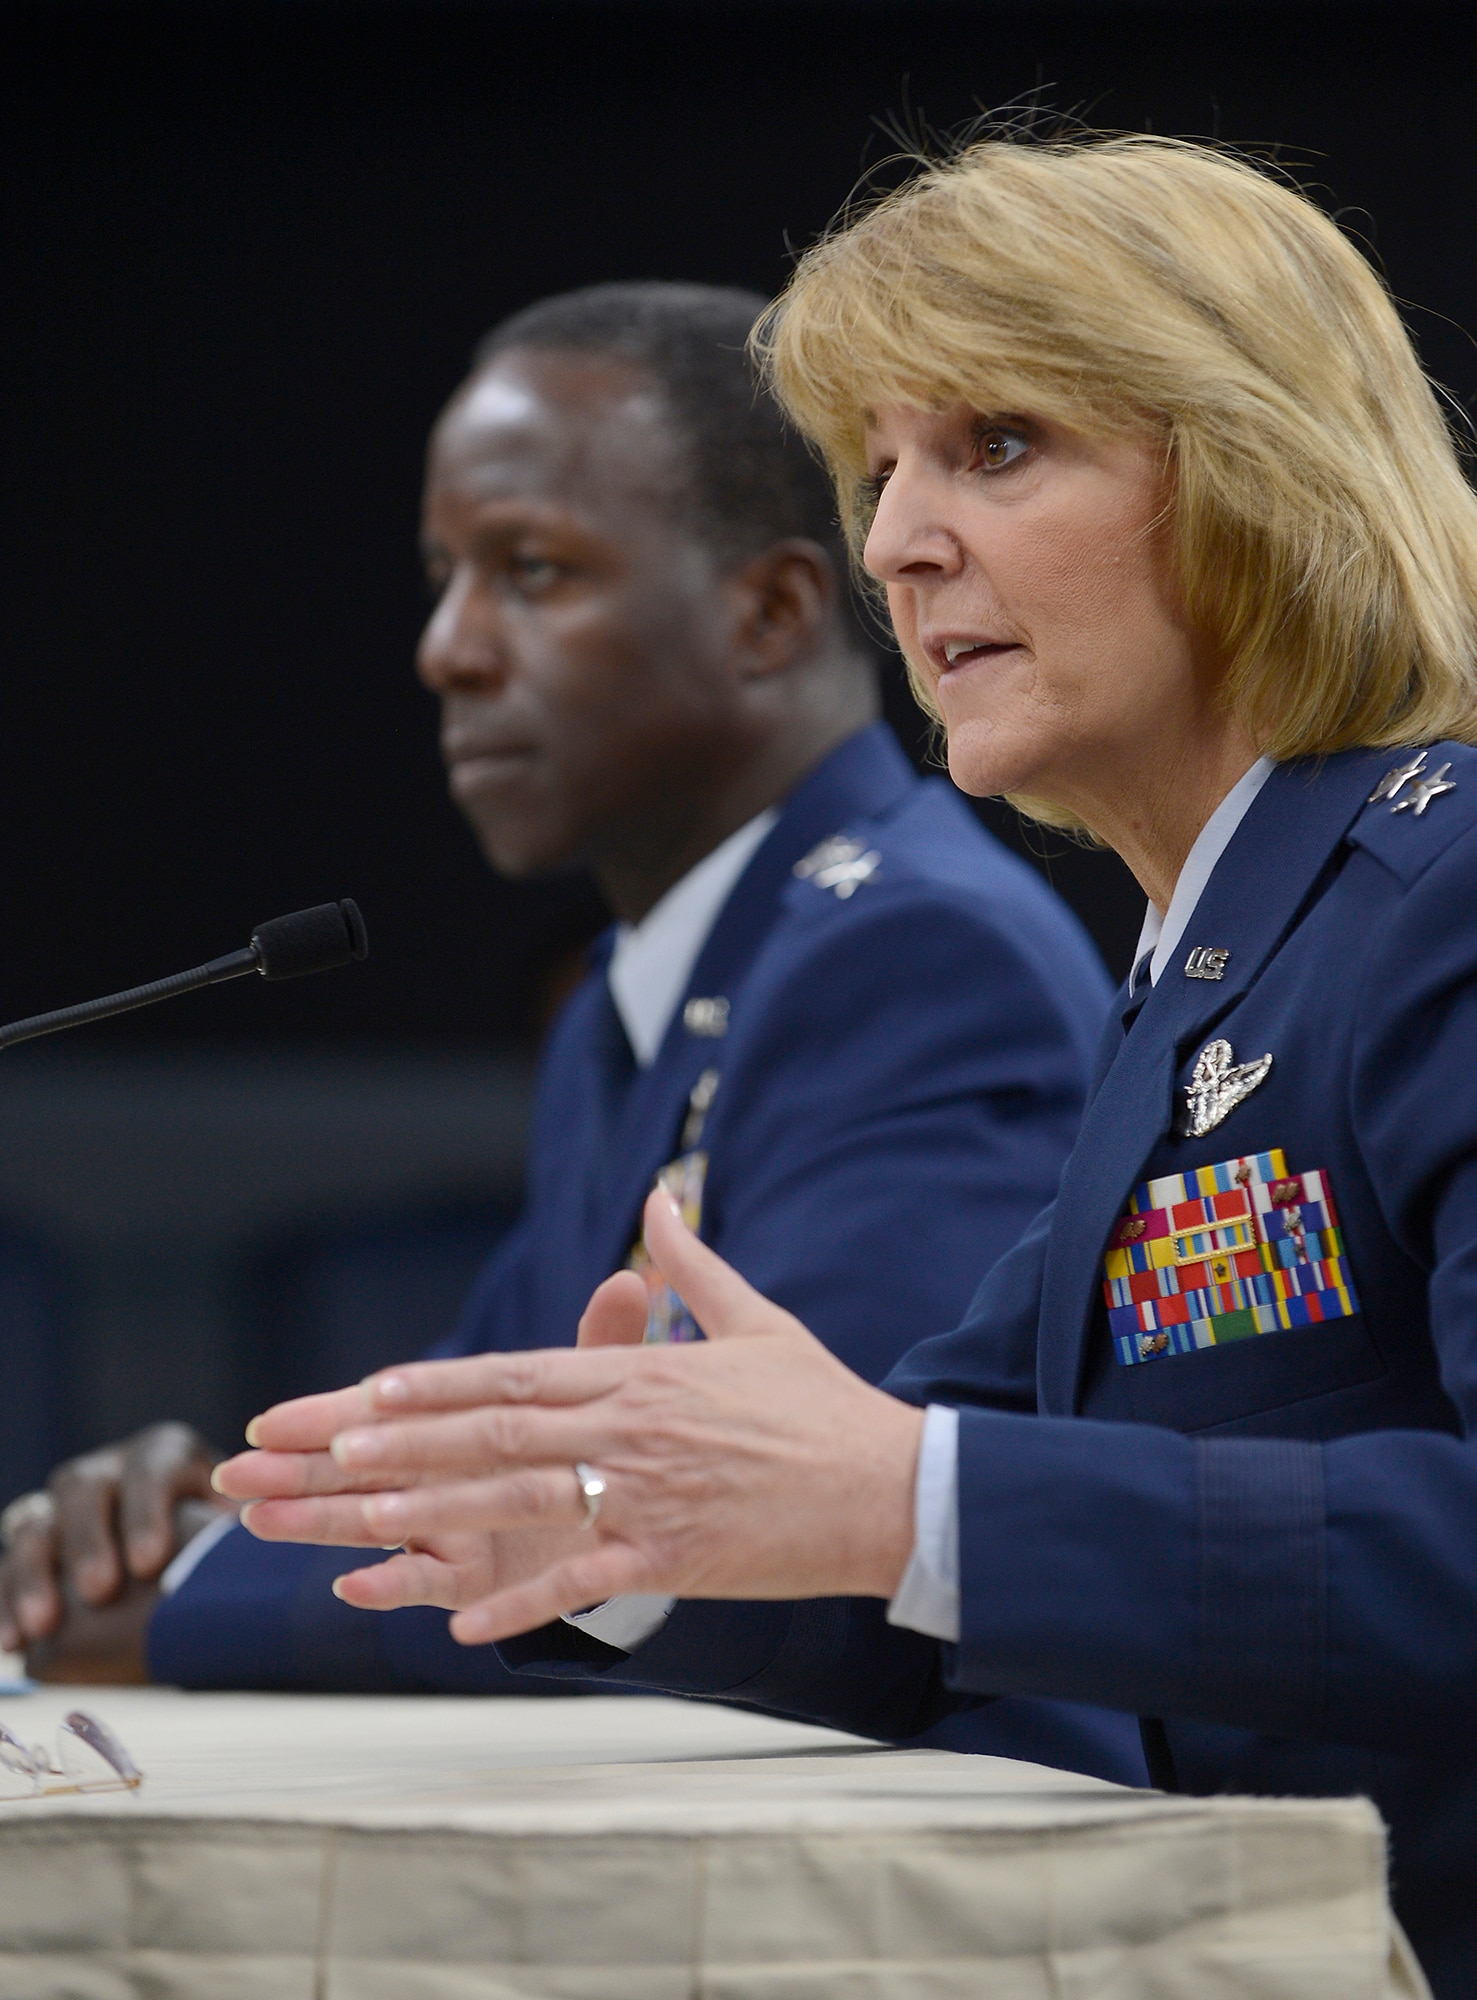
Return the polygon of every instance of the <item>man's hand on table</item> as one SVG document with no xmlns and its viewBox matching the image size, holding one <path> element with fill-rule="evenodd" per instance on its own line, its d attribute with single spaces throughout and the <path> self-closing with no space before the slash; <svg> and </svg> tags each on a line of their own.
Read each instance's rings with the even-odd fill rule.
<svg viewBox="0 0 1477 2000">
<path fill-rule="evenodd" d="M 25 1652 L 28 1670 L 35 1679 L 123 1683 L 147 1680 L 143 1635 L 158 1596 L 158 1578 L 185 1543 L 219 1516 L 224 1504 L 212 1491 L 210 1475 L 221 1455 L 184 1424 L 164 1423 L 147 1427 L 124 1441 L 69 1461 L 53 1472 L 43 1493 L 28 1496 L 0 1563 L 0 1651 Z"/>
<path fill-rule="evenodd" d="M 646 1244 L 709 1338 L 703 1343 L 642 1347 L 647 1295 L 640 1279 L 622 1272 L 598 1288 L 581 1323 L 579 1349 L 493 1355 L 395 1368 L 342 1392 L 281 1405 L 254 1421 L 247 1434 L 257 1449 L 216 1468 L 217 1490 L 248 1503 L 243 1522 L 262 1537 L 367 1546 L 411 1544 L 407 1554 L 337 1582 L 342 1598 L 371 1607 L 425 1601 L 455 1608 L 450 1631 L 462 1643 L 489 1643 L 626 1592 L 758 1599 L 843 1594 L 893 1596 L 913 1545 L 913 1486 L 923 1413 L 864 1384 L 789 1315 L 766 1300 L 686 1230 L 670 1197 L 657 1190 L 646 1203 Z M 608 1484 L 592 1533 L 573 1465 L 590 1464 Z"/>
</svg>

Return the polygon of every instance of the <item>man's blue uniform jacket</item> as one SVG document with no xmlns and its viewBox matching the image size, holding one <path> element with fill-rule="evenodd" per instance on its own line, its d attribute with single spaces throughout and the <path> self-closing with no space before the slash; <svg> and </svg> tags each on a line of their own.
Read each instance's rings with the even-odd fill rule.
<svg viewBox="0 0 1477 2000">
<path fill-rule="evenodd" d="M 1477 751 L 1447 743 L 1428 752 L 1426 775 L 1449 763 L 1446 792 L 1369 797 L 1403 753 L 1365 750 L 1276 768 L 1232 838 L 1159 985 L 1120 996 L 1090 1107 L 1055 1204 L 986 1278 L 959 1330 L 915 1347 L 887 1380 L 900 1397 L 960 1407 L 961 1642 L 951 1647 L 887 1627 L 877 1602 L 830 1600 L 792 1606 L 687 1604 L 628 1662 L 550 1628 L 504 1650 L 511 1659 L 603 1668 L 612 1682 L 714 1692 L 884 1736 L 917 1727 L 972 1693 L 1050 1696 L 1138 1711 L 1160 1780 L 1196 1793 L 1369 1794 L 1391 1824 L 1394 1903 L 1439 1994 L 1477 1993 L 1477 1065 Z M 1279 1149 L 1290 1176 L 1321 1170 L 1330 1184 L 1360 1312 L 1123 1365 L 1110 1340 L 1102 1262 L 1137 1184 Z M 1197 1056 L 1216 1037 L 1230 1042 L 1237 1066 L 1273 1059 L 1265 1077 L 1203 1138 L 1176 1136 Z M 1227 953 L 1219 979 L 1185 975 L 1197 947 Z"/>
<path fill-rule="evenodd" d="M 861 1375 L 880 1380 L 919 1331 L 956 1321 L 984 1267 L 1014 1242 L 1053 1192 L 1078 1125 L 1109 995 L 1098 960 L 1072 917 L 1032 871 L 988 837 L 943 782 L 918 780 L 882 726 L 847 742 L 799 787 L 731 895 L 695 967 L 688 997 L 728 1000 L 727 1032 L 718 1038 L 689 1032 L 680 1007 L 652 1067 L 638 1071 L 610 1000 L 602 961 L 564 1010 L 543 1063 L 534 1121 L 528 1204 L 522 1223 L 488 1267 L 443 1354 L 569 1343 L 594 1285 L 627 1260 L 654 1173 L 678 1151 L 694 1085 L 711 1068 L 721 1076 L 701 1137 L 709 1161 L 702 1233 L 756 1285 L 807 1321 Z M 487 1650 L 456 1647 L 438 1611 L 367 1615 L 339 1604 L 327 1583 L 364 1556 L 259 1543 L 234 1531 L 152 1619 L 149 1647 L 154 1678 L 190 1685 L 529 1691 Z M 1024 1702 L 974 1725 L 977 1746 L 1143 1781 L 1142 1755 L 1131 1720 Z M 794 873 L 794 864 L 841 831 L 877 862 L 847 895 Z"/>
</svg>

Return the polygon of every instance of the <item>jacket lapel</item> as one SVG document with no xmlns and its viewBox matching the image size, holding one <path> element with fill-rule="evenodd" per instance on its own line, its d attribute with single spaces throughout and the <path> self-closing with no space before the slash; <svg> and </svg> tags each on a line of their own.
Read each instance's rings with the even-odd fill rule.
<svg viewBox="0 0 1477 2000">
<path fill-rule="evenodd" d="M 601 1195 L 595 1232 L 602 1275 L 621 1266 L 635 1241 L 643 1199 L 656 1174 L 677 1149 L 690 1092 L 704 1068 L 723 1066 L 724 1040 L 693 1034 L 683 1022 L 687 998 L 726 997 L 735 1027 L 741 1019 L 743 981 L 778 923 L 794 865 L 821 840 L 855 822 L 876 818 L 908 793 L 917 781 L 890 730 L 878 723 L 852 737 L 801 782 L 726 901 L 694 967 L 693 974 L 652 1065 L 635 1077 L 600 1168 Z"/>
<path fill-rule="evenodd" d="M 1170 1125 L 1179 1067 L 1248 988 L 1297 920 L 1372 787 L 1395 753 L 1363 750 L 1278 766 L 1268 778 L 1213 872 L 1174 958 L 1137 1012 L 1125 994 L 1119 1018 L 1120 1046 L 1091 1103 L 1061 1182 L 1044 1272 L 1038 1358 L 1038 1398 L 1043 1414 L 1067 1414 L 1076 1410 L 1104 1244 L 1148 1155 Z M 1182 971 L 1186 954 L 1200 944 L 1230 951 L 1221 982 L 1190 980 Z"/>
</svg>

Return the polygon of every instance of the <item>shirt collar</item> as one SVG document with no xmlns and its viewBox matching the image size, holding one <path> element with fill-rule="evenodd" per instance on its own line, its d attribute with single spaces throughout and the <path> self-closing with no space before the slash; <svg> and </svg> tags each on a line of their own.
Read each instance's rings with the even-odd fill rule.
<svg viewBox="0 0 1477 2000">
<path fill-rule="evenodd" d="M 1178 946 L 1217 863 L 1274 767 L 1272 759 L 1261 757 L 1233 786 L 1202 828 L 1178 876 L 1167 911 L 1162 913 L 1149 901 L 1134 958 L 1132 985 L 1136 989 L 1143 980 L 1145 956 L 1149 954 L 1148 979 L 1155 986 Z"/>
<path fill-rule="evenodd" d="M 705 943 L 725 903 L 756 850 L 779 819 L 779 809 L 771 806 L 737 830 L 670 888 L 637 925 L 620 925 L 606 974 L 612 999 L 640 1067 L 652 1064 Z"/>
</svg>

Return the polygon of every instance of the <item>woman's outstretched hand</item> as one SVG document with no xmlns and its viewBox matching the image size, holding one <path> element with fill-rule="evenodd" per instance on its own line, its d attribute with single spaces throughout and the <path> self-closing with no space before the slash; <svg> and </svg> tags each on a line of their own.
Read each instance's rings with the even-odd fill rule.
<svg viewBox="0 0 1477 2000">
<path fill-rule="evenodd" d="M 913 1481 L 923 1414 L 856 1378 L 792 1316 L 768 1302 L 688 1231 L 669 1195 L 657 1189 L 646 1202 L 647 1250 L 708 1337 L 704 1343 L 643 1346 L 646 1287 L 629 1272 L 610 1278 L 591 1296 L 576 1347 L 418 1363 L 384 1372 L 351 1389 L 281 1405 L 255 1420 L 247 1435 L 257 1448 L 216 1469 L 218 1490 L 249 1503 L 242 1519 L 262 1537 L 364 1546 L 409 1545 L 407 1553 L 338 1581 L 338 1594 L 369 1609 L 430 1602 L 453 1608 L 452 1635 L 467 1644 L 502 1639 L 623 1592 L 738 1598 L 894 1594 L 913 1544 Z M 607 1486 L 593 1530 L 573 1467 L 578 1460 L 596 1469 Z"/>
</svg>

